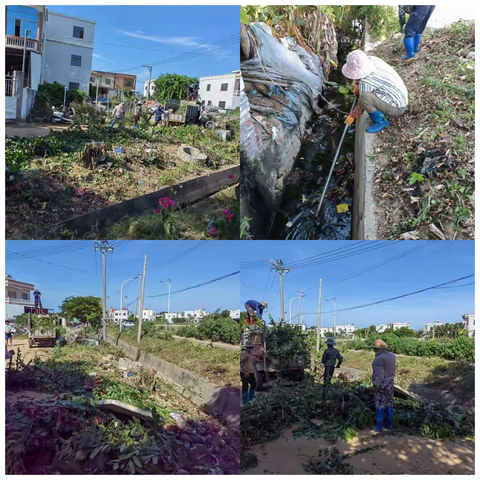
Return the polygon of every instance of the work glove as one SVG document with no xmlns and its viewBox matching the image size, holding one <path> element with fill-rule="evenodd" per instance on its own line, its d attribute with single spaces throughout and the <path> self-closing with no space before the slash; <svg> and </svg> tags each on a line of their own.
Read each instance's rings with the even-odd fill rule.
<svg viewBox="0 0 480 480">
<path fill-rule="evenodd" d="M 359 84 L 356 82 L 354 86 L 353 94 L 358 97 L 360 93 L 359 88 Z"/>
<path fill-rule="evenodd" d="M 338 368 L 336 369 L 340 368 L 340 365 L 338 365 L 334 368 Z"/>
<path fill-rule="evenodd" d="M 350 126 L 352 125 L 355 119 L 353 116 L 349 115 L 348 116 L 345 122 L 346 123 Z"/>
</svg>

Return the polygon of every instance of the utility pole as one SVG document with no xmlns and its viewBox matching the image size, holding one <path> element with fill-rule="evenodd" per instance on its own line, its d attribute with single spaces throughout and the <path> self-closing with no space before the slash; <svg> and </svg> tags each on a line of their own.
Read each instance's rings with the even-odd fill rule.
<svg viewBox="0 0 480 480">
<path fill-rule="evenodd" d="M 138 307 L 140 295 L 140 289 L 142 278 L 142 273 L 140 272 L 138 276 L 139 280 L 137 290 L 137 294 L 136 298 L 135 307 L 134 316 L 137 316 L 138 314 Z"/>
<path fill-rule="evenodd" d="M 333 301 L 333 328 L 334 338 L 336 338 L 336 297 L 331 298 L 333 299 L 327 299 L 327 301 Z"/>
<path fill-rule="evenodd" d="M 103 339 L 105 342 L 107 337 L 106 332 L 106 256 L 108 252 L 113 252 L 114 247 L 108 245 L 108 241 L 104 240 L 95 242 L 94 247 L 95 251 L 99 250 L 102 254 L 103 260 L 103 302 L 102 300 L 103 308 L 103 319 L 102 323 L 103 329 Z"/>
<path fill-rule="evenodd" d="M 160 280 L 161 283 L 168 285 L 168 303 L 167 312 L 169 315 L 170 311 L 170 305 L 171 283 L 171 279 L 168 279 L 165 281 Z M 169 318 L 167 318 L 167 336 L 169 332 Z"/>
<path fill-rule="evenodd" d="M 147 114 L 148 112 L 148 108 L 150 92 L 151 77 L 152 73 L 152 69 L 153 67 L 149 65 L 143 65 L 143 67 L 145 67 L 149 69 L 149 78 L 147 92 L 147 99 L 146 104 Z"/>
<path fill-rule="evenodd" d="M 318 352 L 320 348 L 320 341 L 321 321 L 321 311 L 322 291 L 322 279 L 320 279 L 319 290 L 319 300 L 318 313 L 317 330 L 317 334 L 316 351 Z"/>
<path fill-rule="evenodd" d="M 98 78 L 96 78 L 96 101 L 95 103 L 97 107 L 98 104 L 98 97 L 99 83 L 100 79 Z"/>
<path fill-rule="evenodd" d="M 128 279 L 122 282 L 121 286 L 120 305 L 120 314 L 121 312 L 120 319 L 120 331 L 122 331 L 122 327 L 123 321 L 122 316 L 123 318 L 123 286 L 125 282 L 129 281 L 133 281 L 136 277 L 133 278 L 129 279 Z M 128 311 L 128 303 L 127 305 L 127 313 Z"/>
<path fill-rule="evenodd" d="M 140 301 L 140 311 L 139 316 L 137 342 L 140 342 L 141 338 L 141 332 L 143 317 L 144 296 L 145 290 L 145 281 L 146 273 L 147 259 L 147 255 L 145 255 L 144 262 L 144 266 L 142 278 L 142 291 Z"/>
<path fill-rule="evenodd" d="M 293 323 L 292 322 L 292 320 L 291 307 L 292 301 L 299 299 L 301 297 L 295 297 L 291 299 L 289 303 L 289 324 Z"/>
<path fill-rule="evenodd" d="M 268 260 L 271 264 L 271 269 L 277 271 L 279 275 L 280 295 L 280 309 L 281 315 L 280 320 L 283 325 L 284 322 L 284 305 L 283 282 L 283 277 L 284 273 L 288 273 L 290 270 L 289 268 L 285 267 L 282 260 Z"/>
<path fill-rule="evenodd" d="M 24 73 L 24 82 L 25 80 L 25 70 L 26 56 L 27 38 L 30 33 L 30 29 L 26 29 L 24 33 L 24 45 L 23 56 L 22 69 L 22 73 Z"/>
<path fill-rule="evenodd" d="M 300 322 L 301 303 L 301 301 L 303 294 L 303 290 L 300 290 L 299 293 L 298 313 L 297 316 L 297 324 L 301 323 Z"/>
</svg>

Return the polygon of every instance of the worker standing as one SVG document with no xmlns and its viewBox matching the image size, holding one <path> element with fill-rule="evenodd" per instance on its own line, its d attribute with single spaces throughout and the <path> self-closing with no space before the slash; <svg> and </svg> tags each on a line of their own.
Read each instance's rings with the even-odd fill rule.
<svg viewBox="0 0 480 480">
<path fill-rule="evenodd" d="M 35 289 L 33 294 L 34 296 L 34 302 L 37 313 L 41 313 L 40 311 L 42 307 L 41 300 L 41 292 L 38 291 L 38 289 Z"/>
<path fill-rule="evenodd" d="M 140 119 L 142 114 L 142 110 L 143 102 L 139 101 L 135 109 L 134 116 L 134 120 L 135 124 L 134 128 L 138 128 L 138 123 Z"/>
<path fill-rule="evenodd" d="M 255 390 L 257 385 L 255 375 L 255 357 L 253 354 L 253 350 L 254 346 L 253 342 L 249 340 L 242 349 L 242 352 L 240 358 L 240 373 L 242 385 L 242 404 L 245 405 L 255 397 Z"/>
<path fill-rule="evenodd" d="M 399 20 L 401 31 L 406 23 L 404 34 L 405 32 L 404 43 L 406 54 L 401 58 L 404 60 L 411 58 L 415 58 L 415 53 L 419 53 L 419 45 L 421 41 L 421 37 L 432 14 L 435 8 L 435 5 L 415 5 L 411 6 L 403 5 L 399 5 Z M 405 15 L 409 13 L 409 18 L 407 22 L 405 22 Z"/>
<path fill-rule="evenodd" d="M 114 125 L 117 121 L 118 122 L 120 127 L 123 122 L 125 117 L 125 111 L 124 104 L 123 102 L 114 107 L 113 114 L 113 120 L 111 124 L 112 129 Z"/>
<path fill-rule="evenodd" d="M 165 111 L 162 105 L 160 103 L 157 107 L 157 108 L 154 113 L 155 115 L 155 121 L 157 125 L 162 122 L 163 118 L 163 113 L 164 115 Z"/>
<path fill-rule="evenodd" d="M 403 81 L 397 72 L 389 65 L 378 57 L 368 56 L 361 50 L 354 50 L 347 55 L 347 60 L 342 69 L 343 76 L 355 81 L 354 94 L 358 96 L 358 105 L 347 118 L 346 123 L 352 124 L 355 118 L 359 118 L 365 110 L 374 123 L 365 129 L 367 133 L 377 133 L 390 125 L 389 120 L 384 116 L 401 116 L 408 108 L 408 92 Z"/>
<path fill-rule="evenodd" d="M 324 365 L 324 386 L 330 385 L 332 378 L 334 374 L 334 369 L 340 367 L 343 361 L 343 358 L 338 350 L 333 346 L 336 345 L 336 341 L 334 337 L 329 337 L 326 342 L 327 348 L 323 354 L 321 363 Z"/>
<path fill-rule="evenodd" d="M 13 341 L 12 336 L 13 331 L 12 326 L 11 326 L 9 321 L 7 319 L 5 327 L 5 335 L 6 345 L 8 345 L 12 346 Z"/>
<path fill-rule="evenodd" d="M 263 320 L 262 316 L 264 309 L 266 309 L 268 305 L 266 302 L 258 302 L 254 300 L 248 300 L 244 305 L 246 309 L 247 313 L 246 321 L 247 325 L 254 325 L 256 316 L 261 320 Z"/>
<path fill-rule="evenodd" d="M 377 339 L 373 344 L 375 355 L 372 365 L 373 372 L 372 383 L 373 381 L 375 410 L 376 424 L 374 428 L 377 432 L 382 432 L 384 426 L 388 429 L 393 429 L 393 419 L 394 385 L 394 381 L 396 366 L 396 358 L 395 354 L 387 350 L 387 345 L 383 340 Z"/>
</svg>

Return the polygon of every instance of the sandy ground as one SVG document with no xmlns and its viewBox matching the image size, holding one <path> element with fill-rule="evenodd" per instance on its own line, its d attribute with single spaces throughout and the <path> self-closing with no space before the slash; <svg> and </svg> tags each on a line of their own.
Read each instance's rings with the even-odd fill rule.
<svg viewBox="0 0 480 480">
<path fill-rule="evenodd" d="M 354 456 L 347 461 L 353 466 L 356 475 L 365 474 L 429 475 L 440 474 L 474 475 L 474 450 L 462 444 L 448 441 L 435 441 L 421 437 L 405 435 L 380 437 L 369 430 L 365 430 L 349 443 L 339 440 L 335 445 L 341 453 L 345 454 L 377 445 L 383 445 L 387 447 Z M 257 475 L 274 474 L 306 474 L 302 464 L 308 464 L 310 457 L 317 457 L 319 449 L 330 447 L 327 441 L 320 439 L 311 439 L 304 437 L 296 439 L 291 438 L 295 427 L 284 432 L 282 437 L 262 445 L 254 445 L 250 451 L 257 456 L 258 462 L 257 467 L 250 469 L 244 473 Z"/>
<path fill-rule="evenodd" d="M 17 353 L 17 349 L 20 348 L 21 355 L 24 363 L 28 363 L 31 359 L 32 360 L 37 356 L 42 359 L 44 359 L 51 355 L 53 351 L 53 348 L 41 348 L 37 347 L 29 348 L 28 345 L 28 338 L 20 339 L 13 337 L 13 346 L 7 346 L 8 350 L 14 350 L 15 354 L 13 357 L 13 362 L 14 364 Z"/>
<path fill-rule="evenodd" d="M 40 123 L 20 123 L 16 124 L 5 124 L 6 131 L 6 135 L 8 138 L 12 138 L 16 136 L 22 137 L 33 138 L 39 136 L 43 136 L 48 134 L 51 129 L 55 131 L 60 131 L 65 130 L 70 126 L 67 124 L 62 124 Z"/>
</svg>

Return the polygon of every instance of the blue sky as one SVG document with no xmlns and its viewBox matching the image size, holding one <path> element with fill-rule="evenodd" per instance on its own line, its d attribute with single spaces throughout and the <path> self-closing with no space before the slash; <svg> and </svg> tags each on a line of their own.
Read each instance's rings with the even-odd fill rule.
<svg viewBox="0 0 480 480">
<path fill-rule="evenodd" d="M 107 294 L 109 298 L 108 305 L 118 309 L 120 305 L 120 288 L 122 281 L 137 276 L 143 269 L 144 254 L 148 254 L 145 297 L 167 293 L 169 288 L 158 281 L 171 279 L 172 291 L 195 285 L 238 271 L 239 265 L 238 242 L 232 241 L 205 241 L 201 247 L 171 264 L 160 268 L 161 264 L 200 243 L 191 241 L 133 241 L 121 243 L 112 253 L 107 254 Z M 42 303 L 45 308 L 52 308 L 56 311 L 67 296 L 102 296 L 102 278 L 101 253 L 94 253 L 93 242 L 51 241 L 6 241 L 6 273 L 17 280 L 35 284 L 42 294 Z M 239 274 L 213 284 L 172 296 L 171 311 L 189 310 L 202 307 L 208 311 L 240 308 L 240 291 Z M 158 311 L 167 310 L 167 296 L 155 298 L 146 298 L 144 307 Z M 18 257 L 9 252 L 23 253 L 25 255 L 35 255 L 31 250 L 52 248 L 50 255 L 38 256 L 34 259 L 9 260 Z M 128 296 L 128 304 L 136 298 L 138 279 L 128 285 L 127 281 L 124 286 L 123 294 Z M 64 249 L 73 248 L 69 252 Z M 80 248 L 73 250 L 80 244 Z M 51 265 L 45 262 L 57 264 Z"/>
<path fill-rule="evenodd" d="M 429 287 L 474 273 L 474 241 L 403 241 L 398 243 L 390 242 L 386 246 L 373 251 L 326 263 L 295 269 L 288 273 L 284 281 L 286 319 L 288 319 L 289 299 L 297 297 L 299 288 L 305 290 L 305 296 L 302 300 L 302 312 L 313 312 L 304 316 L 305 323 L 311 326 L 317 323 L 319 278 L 323 279 L 322 326 L 333 326 L 332 310 L 332 303 L 324 300 L 336 296 L 337 324 L 352 323 L 359 327 L 388 322 L 410 322 L 413 328 L 420 328 L 425 323 L 437 320 L 451 323 L 460 322 L 463 313 L 474 313 L 474 285 L 458 288 L 446 288 L 431 291 L 386 303 L 342 313 L 338 310 L 377 301 Z M 353 252 L 358 248 L 369 248 L 373 242 L 365 242 L 354 247 L 352 241 L 256 241 L 241 243 L 242 262 L 249 262 L 270 259 L 282 259 L 285 264 L 333 250 L 348 247 Z M 241 268 L 241 293 L 242 303 L 251 299 L 268 301 L 269 306 L 267 311 L 277 320 L 280 314 L 280 304 L 278 290 L 278 274 L 271 274 L 268 268 Z M 358 276 L 333 283 L 333 281 L 365 269 L 403 253 L 407 255 L 381 267 Z M 292 303 L 292 318 L 297 314 L 298 303 L 296 299 Z M 474 282 L 472 277 L 455 285 Z M 274 285 L 273 292 L 269 293 L 264 290 L 271 290 Z M 335 258 L 341 253 L 333 254 Z"/>
<path fill-rule="evenodd" d="M 209 45 L 239 33 L 239 6 L 65 6 L 55 5 L 48 8 L 52 11 L 96 21 L 93 66 L 94 70 L 119 72 L 144 64 L 154 64 L 186 52 Z M 218 50 L 212 53 L 188 60 L 164 65 L 154 66 L 152 78 L 156 78 L 163 73 L 175 73 L 198 77 L 203 76 L 224 74 L 239 69 L 239 43 Z M 143 92 L 143 82 L 148 80 L 148 70 L 141 67 L 133 71 L 125 72 L 137 75 L 137 84 Z M 137 48 L 125 48 L 120 46 L 139 47 Z M 143 50 L 139 48 L 158 50 L 162 51 Z"/>
</svg>

